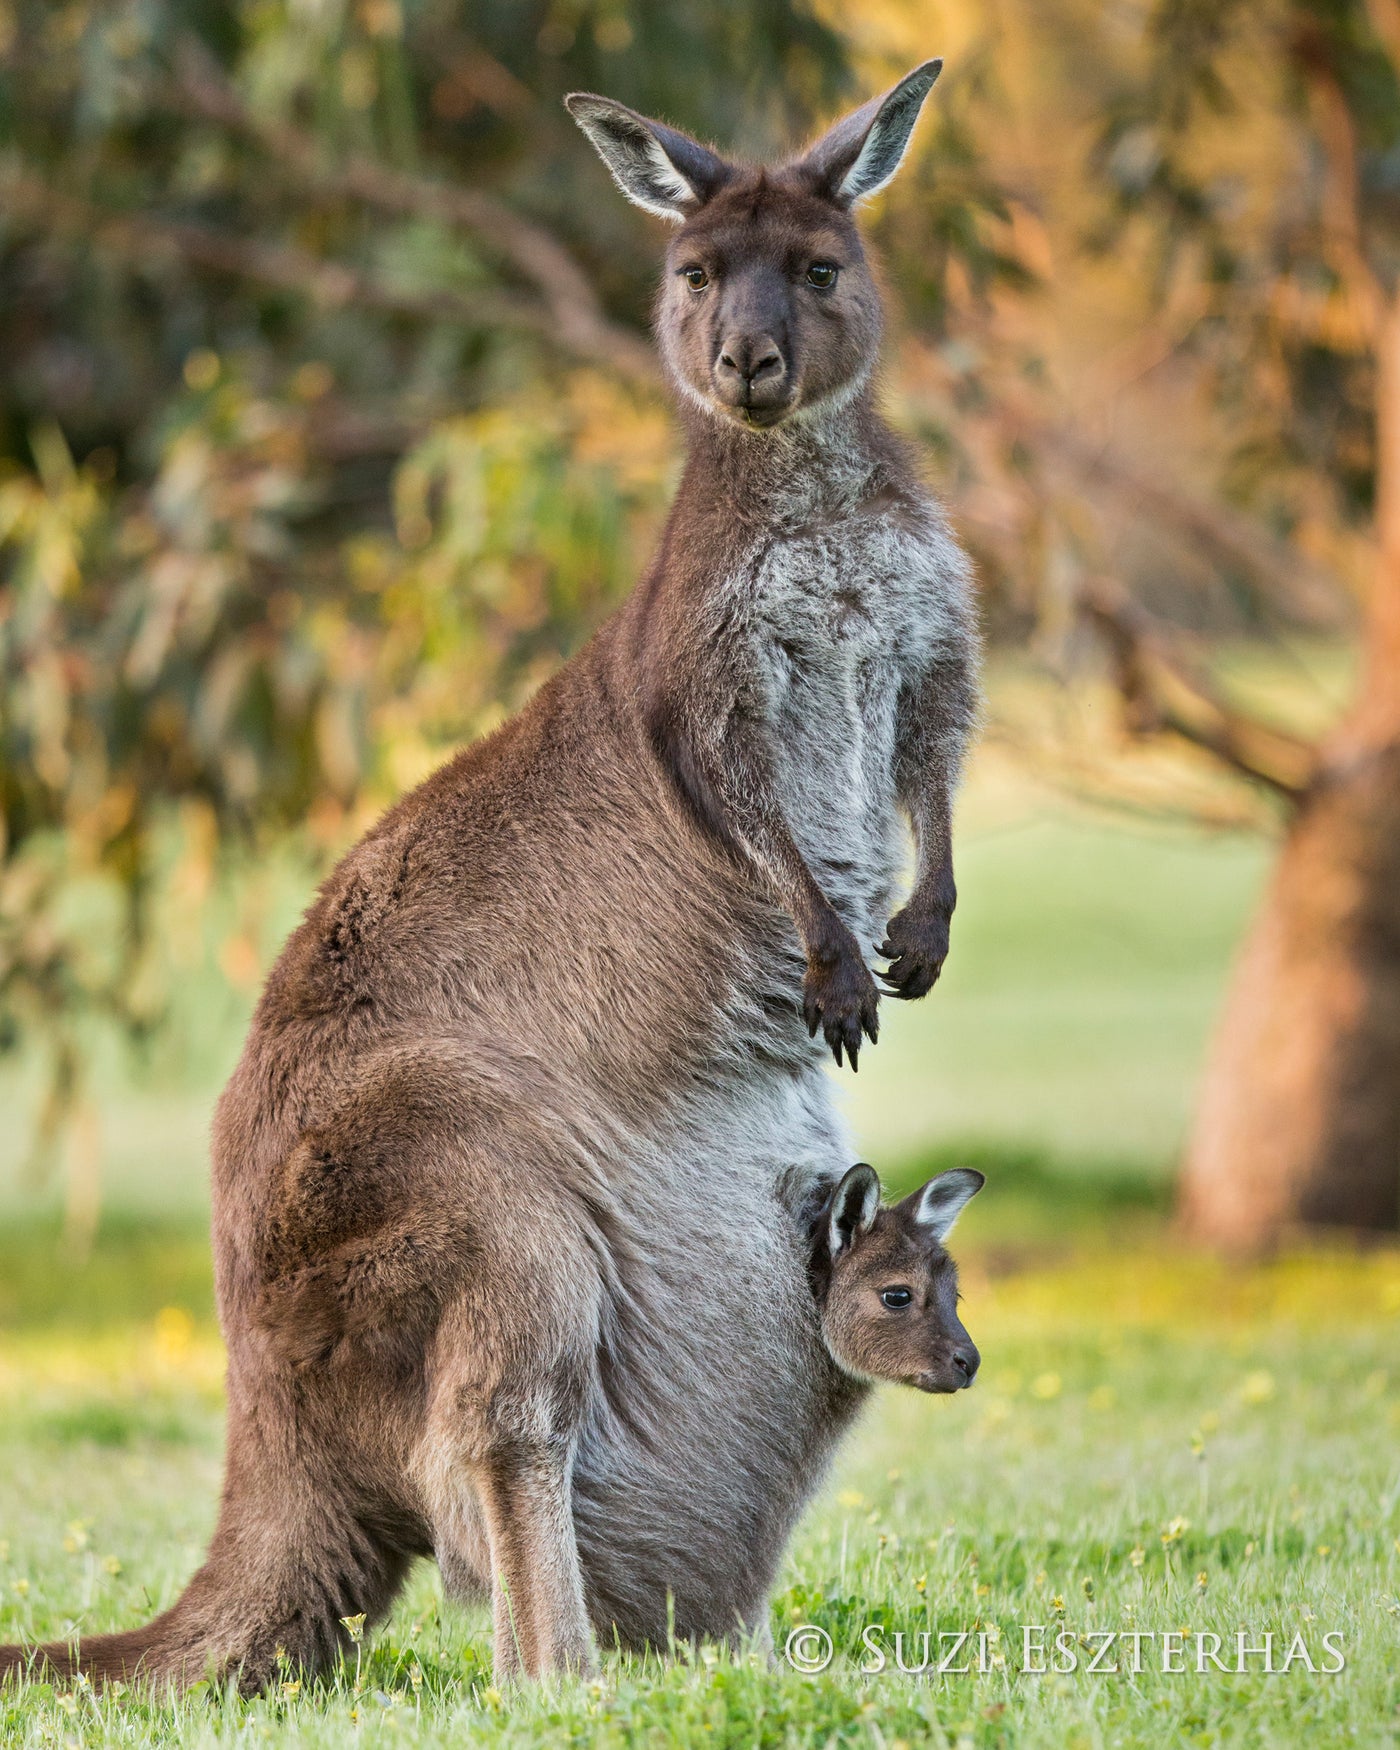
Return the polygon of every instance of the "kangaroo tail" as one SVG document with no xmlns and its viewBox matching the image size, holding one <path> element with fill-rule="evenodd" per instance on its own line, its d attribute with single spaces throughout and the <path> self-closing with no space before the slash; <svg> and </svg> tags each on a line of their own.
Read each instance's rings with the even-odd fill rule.
<svg viewBox="0 0 1400 1750">
<path fill-rule="evenodd" d="M 172 1609 L 139 1630 L 89 1637 L 79 1646 L 58 1642 L 29 1647 L 18 1644 L 0 1645 L 0 1686 L 9 1678 L 28 1677 L 35 1681 L 63 1680 L 83 1674 L 99 1684 L 110 1681 L 136 1681 L 144 1672 L 149 1655 L 164 1647 L 177 1611 Z"/>
<path fill-rule="evenodd" d="M 76 1644 L 0 1645 L 0 1684 L 29 1676 L 39 1682 L 84 1676 L 95 1683 L 121 1681 L 181 1689 L 208 1677 L 220 1680 L 235 1676 L 242 1693 L 257 1693 L 287 1667 L 309 1674 L 332 1663 L 348 1638 L 341 1619 L 363 1615 L 370 1624 L 386 1612 L 407 1568 L 408 1553 L 383 1533 L 347 1516 L 330 1525 L 320 1512 L 314 1527 L 294 1512 L 249 1521 L 228 1497 L 208 1558 L 175 1605 L 139 1630 L 86 1637 Z"/>
</svg>

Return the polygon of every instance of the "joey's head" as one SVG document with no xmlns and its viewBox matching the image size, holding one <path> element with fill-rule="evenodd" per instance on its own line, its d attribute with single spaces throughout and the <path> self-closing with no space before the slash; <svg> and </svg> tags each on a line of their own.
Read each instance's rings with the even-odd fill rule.
<svg viewBox="0 0 1400 1750">
<path fill-rule="evenodd" d="M 979 1354 L 958 1316 L 957 1270 L 942 1243 L 963 1207 L 985 1183 L 982 1173 L 967 1168 L 941 1173 L 897 1205 L 882 1208 L 880 1181 L 872 1168 L 863 1164 L 851 1168 L 830 1194 L 813 1235 L 812 1266 L 826 1344 L 833 1357 L 851 1374 L 906 1384 L 928 1392 L 950 1393 L 971 1385 L 980 1364 Z"/>
<path fill-rule="evenodd" d="M 686 398 L 712 416 L 758 432 L 823 407 L 839 406 L 865 386 L 875 363 L 881 332 L 880 298 L 851 215 L 854 205 L 883 188 L 897 171 L 924 100 L 943 65 L 935 59 L 912 71 L 888 92 L 848 115 L 799 156 L 777 167 L 759 168 L 732 163 L 685 135 L 607 98 L 577 92 L 564 100 L 628 199 L 678 226 L 668 248 L 657 306 L 657 332 L 665 367 Z"/>
</svg>

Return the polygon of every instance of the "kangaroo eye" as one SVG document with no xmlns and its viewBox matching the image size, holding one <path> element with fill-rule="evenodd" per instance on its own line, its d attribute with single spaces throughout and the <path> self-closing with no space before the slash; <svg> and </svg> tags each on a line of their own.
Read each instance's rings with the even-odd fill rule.
<svg viewBox="0 0 1400 1750">
<path fill-rule="evenodd" d="M 702 291 L 709 284 L 709 276 L 703 268 L 697 266 L 682 270 L 683 276 L 692 291 Z"/>
<path fill-rule="evenodd" d="M 910 1288 L 901 1286 L 884 1289 L 880 1296 L 882 1303 L 887 1309 L 896 1310 L 907 1308 L 911 1303 L 913 1297 Z"/>
<path fill-rule="evenodd" d="M 806 279 L 808 284 L 819 289 L 828 289 L 835 284 L 838 272 L 837 266 L 829 263 L 815 263 L 807 270 Z"/>
</svg>

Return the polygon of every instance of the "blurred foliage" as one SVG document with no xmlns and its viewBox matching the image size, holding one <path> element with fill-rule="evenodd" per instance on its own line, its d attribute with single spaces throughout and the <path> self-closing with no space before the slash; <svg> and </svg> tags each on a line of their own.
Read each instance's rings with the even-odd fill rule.
<svg viewBox="0 0 1400 1750">
<path fill-rule="evenodd" d="M 593 85 L 754 153 L 779 149 L 850 84 L 846 43 L 801 0 L 711 0 L 681 9 L 574 0 L 471 6 L 389 0 L 0 1 L 0 297 L 7 316 L 0 382 L 0 1046 L 41 1039 L 54 1072 L 42 1129 L 53 1130 L 78 1091 L 83 1025 L 96 1012 L 138 1036 L 161 1022 L 169 974 L 149 948 L 165 882 L 206 891 L 228 849 L 306 827 L 323 850 L 343 842 L 360 813 L 427 773 L 446 750 L 515 708 L 617 600 L 644 561 L 668 487 L 674 452 L 643 335 L 655 255 L 644 220 L 604 188 L 558 98 Z M 932 315 L 949 262 L 963 254 L 982 283 L 1006 267 L 982 241 L 974 209 L 996 206 L 965 140 L 961 183 L 932 200 L 939 258 L 919 270 Z"/>
<path fill-rule="evenodd" d="M 331 488 L 310 441 L 324 377 L 304 366 L 282 397 L 260 395 L 206 352 L 192 355 L 185 373 L 199 385 L 169 413 L 150 484 L 112 487 L 100 460 L 77 467 L 56 425 L 37 428 L 34 474 L 14 469 L 0 482 L 0 546 L 8 560 L 0 645 L 0 782 L 6 853 L 0 896 L 0 991 L 9 1023 L 39 1022 L 58 1044 L 61 1082 L 76 1073 L 75 1022 L 94 1004 L 138 1031 L 160 1018 L 162 990 L 142 975 L 161 827 L 179 802 L 184 857 L 210 872 L 221 838 L 260 839 L 308 821 L 327 844 L 339 836 L 343 809 L 379 777 L 381 792 L 424 775 L 443 746 L 479 731 L 529 692 L 631 579 L 637 557 L 630 536 L 664 485 L 665 450 L 642 420 L 620 418 L 616 391 L 582 376 L 524 419 L 490 409 L 437 422 L 409 449 L 390 482 L 391 527 L 343 526 L 330 539 L 303 533 L 325 515 Z"/>
<path fill-rule="evenodd" d="M 1253 504 L 1284 530 L 1312 517 L 1365 528 L 1372 513 L 1375 471 L 1373 275 L 1383 292 L 1400 270 L 1400 10 L 1386 0 L 1268 0 L 1263 6 L 1216 0 L 1157 0 L 1147 21 L 1145 74 L 1113 95 L 1096 162 L 1113 194 L 1104 238 L 1122 236 L 1112 214 L 1149 226 L 1162 301 L 1191 306 L 1189 346 L 1209 375 L 1214 391 L 1240 412 L 1242 425 L 1224 484 L 1236 501 Z"/>
<path fill-rule="evenodd" d="M 821 0 L 530 0 L 0 0 L 0 949 L 0 1047 L 41 1047 L 52 1067 L 44 1130 L 74 1106 L 92 1016 L 148 1035 L 165 1016 L 170 962 L 152 950 L 173 902 L 208 890 L 228 861 L 297 836 L 321 860 L 458 742 L 491 727 L 586 636 L 636 577 L 663 511 L 677 457 L 645 331 L 657 250 L 655 225 L 617 198 L 558 101 L 567 89 L 599 88 L 750 156 L 776 151 L 934 51 L 949 58 L 905 172 L 868 217 L 892 289 L 891 410 L 925 445 L 978 562 L 992 635 L 1032 643 L 1061 686 L 1097 662 L 1077 603 L 1105 575 L 1194 634 L 1331 620 L 1299 605 L 1298 565 L 1356 576 L 1370 476 L 1368 366 L 1317 238 L 1327 216 L 1298 44 L 1322 41 L 1350 95 L 1377 215 L 1391 199 L 1395 94 L 1356 8 L 1159 1 L 1155 9 L 871 0 L 854 15 Z"/>
</svg>

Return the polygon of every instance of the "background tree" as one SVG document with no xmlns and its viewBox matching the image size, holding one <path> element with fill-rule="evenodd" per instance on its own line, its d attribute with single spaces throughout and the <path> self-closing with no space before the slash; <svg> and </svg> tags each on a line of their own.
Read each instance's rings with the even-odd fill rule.
<svg viewBox="0 0 1400 1750">
<path fill-rule="evenodd" d="M 1361 609 L 1361 654 L 1354 698 L 1341 720 L 1314 746 L 1290 737 L 1271 747 L 1272 726 L 1237 718 L 1237 737 L 1264 736 L 1249 763 L 1288 803 L 1284 843 L 1268 894 L 1239 959 L 1204 1084 L 1180 1192 L 1185 1222 L 1197 1236 L 1239 1248 L 1270 1243 L 1296 1221 L 1387 1229 L 1400 1222 L 1400 287 L 1400 214 L 1394 172 L 1400 157 L 1400 10 L 1389 0 L 1352 4 L 1199 5 L 1196 0 L 1164 0 L 1152 17 L 1147 74 L 1118 110 L 1103 156 L 1126 210 L 1154 229 L 1165 270 L 1188 262 L 1201 299 L 1196 346 L 1217 393 L 1247 408 L 1246 438 L 1231 457 L 1236 494 L 1296 536 L 1319 507 L 1330 525 L 1363 538 L 1370 575 Z M 1143 728 L 1173 727 L 1150 637 L 1114 604 L 1089 602 L 1114 647 L 1123 691 Z M 1256 134 L 1261 110 L 1275 119 L 1273 163 L 1242 192 L 1230 184 L 1227 133 Z"/>
</svg>

